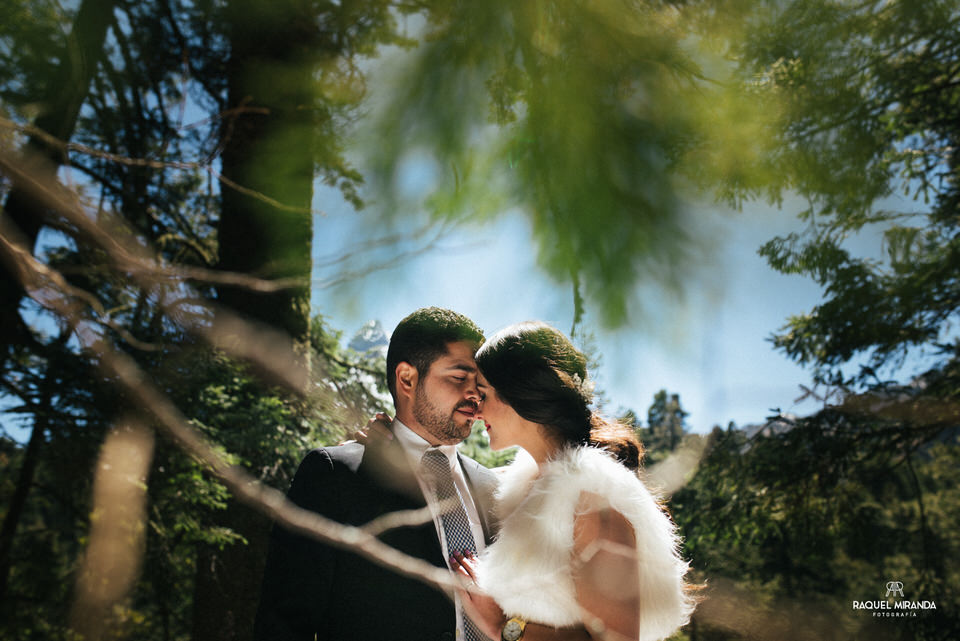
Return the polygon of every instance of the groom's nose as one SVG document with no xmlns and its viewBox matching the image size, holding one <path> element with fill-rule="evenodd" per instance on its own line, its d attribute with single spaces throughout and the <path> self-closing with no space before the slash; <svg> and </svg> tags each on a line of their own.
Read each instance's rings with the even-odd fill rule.
<svg viewBox="0 0 960 641">
<path fill-rule="evenodd" d="M 466 388 L 464 391 L 464 397 L 469 400 L 473 401 L 479 407 L 480 402 L 481 398 L 478 387 L 475 381 L 472 381 Z"/>
</svg>

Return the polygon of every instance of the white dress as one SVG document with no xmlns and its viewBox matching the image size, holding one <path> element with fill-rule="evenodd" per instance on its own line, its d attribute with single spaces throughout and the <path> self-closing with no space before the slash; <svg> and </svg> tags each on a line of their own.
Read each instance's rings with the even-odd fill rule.
<svg viewBox="0 0 960 641">
<path fill-rule="evenodd" d="M 688 621 L 693 605 L 684 591 L 682 578 L 689 567 L 679 556 L 675 526 L 637 476 L 601 449 L 586 446 L 565 449 L 545 464 L 539 477 L 536 462 L 522 454 L 502 472 L 495 510 L 502 523 L 497 539 L 481 554 L 478 570 L 478 585 L 494 598 L 507 616 L 557 627 L 575 626 L 582 623 L 572 573 L 575 511 L 582 492 L 591 492 L 606 498 L 607 504 L 630 521 L 636 536 L 637 563 L 639 567 L 640 625 L 639 641 L 652 641 L 666 637 Z"/>
</svg>

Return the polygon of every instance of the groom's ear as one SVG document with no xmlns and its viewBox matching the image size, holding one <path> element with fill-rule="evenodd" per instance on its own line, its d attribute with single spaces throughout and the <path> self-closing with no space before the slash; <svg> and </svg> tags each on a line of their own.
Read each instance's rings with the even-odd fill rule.
<svg viewBox="0 0 960 641">
<path fill-rule="evenodd" d="M 398 398 L 403 398 L 409 401 L 413 398 L 415 393 L 419 375 L 417 369 L 411 364 L 405 361 L 399 363 L 396 367 L 395 374 L 396 390 Z"/>
</svg>

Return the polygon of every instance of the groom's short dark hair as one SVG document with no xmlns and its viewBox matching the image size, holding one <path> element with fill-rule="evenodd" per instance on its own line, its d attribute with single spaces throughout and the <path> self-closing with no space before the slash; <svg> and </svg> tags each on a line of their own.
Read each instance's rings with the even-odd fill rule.
<svg viewBox="0 0 960 641">
<path fill-rule="evenodd" d="M 387 354 L 387 381 L 390 392 L 396 404 L 396 366 L 402 362 L 407 362 L 414 366 L 421 377 L 427 373 L 431 364 L 447 351 L 447 344 L 451 342 L 464 341 L 475 343 L 478 348 L 484 341 L 483 333 L 475 323 L 468 318 L 454 311 L 435 307 L 430 307 L 417 310 L 401 320 L 391 336 Z"/>
</svg>

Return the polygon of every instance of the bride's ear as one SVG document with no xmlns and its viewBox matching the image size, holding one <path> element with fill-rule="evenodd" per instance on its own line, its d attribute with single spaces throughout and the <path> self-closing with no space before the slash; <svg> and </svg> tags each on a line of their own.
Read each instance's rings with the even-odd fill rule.
<svg viewBox="0 0 960 641">
<path fill-rule="evenodd" d="M 398 398 L 412 399 L 415 393 L 418 382 L 418 370 L 411 364 L 405 361 L 397 364 L 395 372 L 396 391 Z"/>
</svg>

